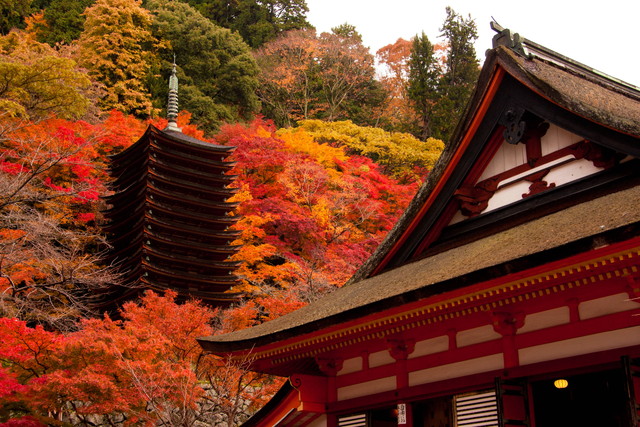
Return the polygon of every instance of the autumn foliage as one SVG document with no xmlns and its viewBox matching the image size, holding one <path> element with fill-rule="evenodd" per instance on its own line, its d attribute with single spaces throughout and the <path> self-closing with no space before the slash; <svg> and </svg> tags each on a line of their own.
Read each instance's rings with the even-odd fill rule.
<svg viewBox="0 0 640 427">
<path fill-rule="evenodd" d="M 239 401 L 247 402 L 245 406 L 259 405 L 263 396 L 269 396 L 280 383 L 264 376 L 250 373 L 203 353 L 196 341 L 197 337 L 214 333 L 211 323 L 218 313 L 193 301 L 182 304 L 175 303 L 175 293 L 168 292 L 163 296 L 148 292 L 139 303 L 126 303 L 121 312 L 122 321 L 109 318 L 83 320 L 79 331 L 65 335 L 44 330 L 40 325 L 33 328 L 16 319 L 0 318 L 0 421 L 20 415 L 30 415 L 36 421 L 52 425 L 63 419 L 76 424 L 102 424 L 153 425 L 160 423 L 171 425 L 191 425 L 197 419 L 206 423 L 216 413 L 230 413 L 235 417 Z M 216 386 L 203 386 L 201 380 L 213 381 Z"/>
<path fill-rule="evenodd" d="M 266 122 L 256 120 L 249 126 L 235 125 L 223 127 L 215 141 L 238 147 L 233 157 L 238 163 L 236 170 L 240 191 L 236 197 L 241 202 L 238 212 L 242 217 L 237 226 L 242 232 L 240 240 L 234 243 L 243 245 L 236 257 L 245 262 L 238 272 L 243 280 L 243 291 L 253 293 L 294 292 L 294 300 L 309 301 L 334 287 L 342 285 L 374 249 L 394 223 L 416 190 L 416 183 L 401 184 L 383 173 L 378 165 L 366 157 L 346 154 L 345 147 L 319 143 L 303 128 L 279 133 Z"/>
</svg>

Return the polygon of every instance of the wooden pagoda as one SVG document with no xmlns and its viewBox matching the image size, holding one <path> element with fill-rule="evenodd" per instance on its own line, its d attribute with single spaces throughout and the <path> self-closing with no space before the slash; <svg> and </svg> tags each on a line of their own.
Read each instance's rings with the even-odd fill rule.
<svg viewBox="0 0 640 427">
<path fill-rule="evenodd" d="M 110 172 L 113 194 L 105 199 L 110 206 L 105 212 L 106 223 L 104 227 L 111 245 L 111 260 L 123 274 L 122 286 L 118 286 L 109 297 L 110 306 L 135 296 L 143 289 L 162 290 L 173 290 L 183 297 L 195 297 L 207 303 L 217 305 L 230 303 L 238 296 L 228 292 L 238 282 L 233 273 L 238 264 L 228 260 L 238 249 L 230 244 L 239 234 L 227 229 L 238 220 L 232 213 L 236 205 L 226 200 L 236 191 L 229 187 L 235 176 L 228 174 L 234 163 L 227 160 L 234 147 L 214 145 L 183 134 L 176 124 L 177 112 L 177 81 L 174 68 L 170 88 L 168 115 L 170 124 L 163 130 L 150 126 L 139 140 L 127 149 L 111 158 Z"/>
<path fill-rule="evenodd" d="M 251 360 L 252 369 L 290 378 L 277 395 L 245 424 L 264 426 L 539 426 L 639 426 L 640 360 L 640 90 L 495 26 L 494 46 L 487 54 L 476 89 L 451 141 L 428 179 L 388 237 L 348 284 L 303 309 L 253 328 L 199 340 L 205 350 L 233 359 Z"/>
</svg>

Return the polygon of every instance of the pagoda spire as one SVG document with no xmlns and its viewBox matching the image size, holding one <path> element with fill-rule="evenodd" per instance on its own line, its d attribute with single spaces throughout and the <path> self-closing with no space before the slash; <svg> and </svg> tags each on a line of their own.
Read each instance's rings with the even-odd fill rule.
<svg viewBox="0 0 640 427">
<path fill-rule="evenodd" d="M 178 79 L 176 74 L 176 70 L 175 55 L 174 56 L 174 61 L 173 66 L 172 73 L 169 80 L 169 90 L 167 112 L 168 126 L 163 130 L 168 131 L 174 131 L 181 132 L 182 129 L 177 126 L 177 118 L 179 110 L 178 105 Z"/>
</svg>

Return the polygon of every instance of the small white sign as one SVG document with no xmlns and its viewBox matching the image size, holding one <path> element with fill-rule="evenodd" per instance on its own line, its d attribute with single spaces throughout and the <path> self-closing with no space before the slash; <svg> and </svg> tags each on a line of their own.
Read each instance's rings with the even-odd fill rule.
<svg viewBox="0 0 640 427">
<path fill-rule="evenodd" d="M 407 425 L 407 421 L 406 404 L 402 403 L 401 403 L 397 405 L 398 415 L 398 425 Z"/>
</svg>

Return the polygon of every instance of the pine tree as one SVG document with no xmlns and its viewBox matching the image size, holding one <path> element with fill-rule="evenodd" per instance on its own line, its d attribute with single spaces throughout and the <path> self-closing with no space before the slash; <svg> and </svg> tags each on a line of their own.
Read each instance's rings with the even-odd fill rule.
<svg viewBox="0 0 640 427">
<path fill-rule="evenodd" d="M 473 44 L 477 37 L 476 23 L 469 17 L 465 20 L 448 6 L 446 10 L 447 16 L 441 29 L 446 53 L 445 60 L 439 60 L 434 53 L 434 48 L 424 33 L 414 38 L 409 66 L 410 70 L 407 89 L 407 96 L 412 100 L 414 110 L 420 118 L 420 130 L 416 133 L 422 140 L 431 137 L 448 141 L 472 92 L 479 73 L 479 64 Z"/>
<path fill-rule="evenodd" d="M 420 139 L 425 140 L 433 133 L 431 120 L 433 107 L 436 103 L 438 98 L 439 71 L 439 65 L 434 53 L 434 48 L 424 32 L 420 36 L 416 36 L 413 40 L 410 58 L 408 63 L 409 67 L 409 72 L 407 90 L 408 98 L 413 102 L 413 106 L 419 119 L 419 129 L 417 133 Z"/>
<path fill-rule="evenodd" d="M 479 74 L 479 64 L 473 44 L 478 37 L 475 21 L 469 17 L 465 19 L 448 6 L 446 9 L 447 17 L 441 29 L 442 33 L 447 42 L 448 48 L 444 73 L 440 81 L 440 88 L 441 100 L 436 107 L 434 120 L 438 122 L 437 131 L 433 136 L 448 141 L 460 116 L 463 111 L 472 92 Z"/>
</svg>

